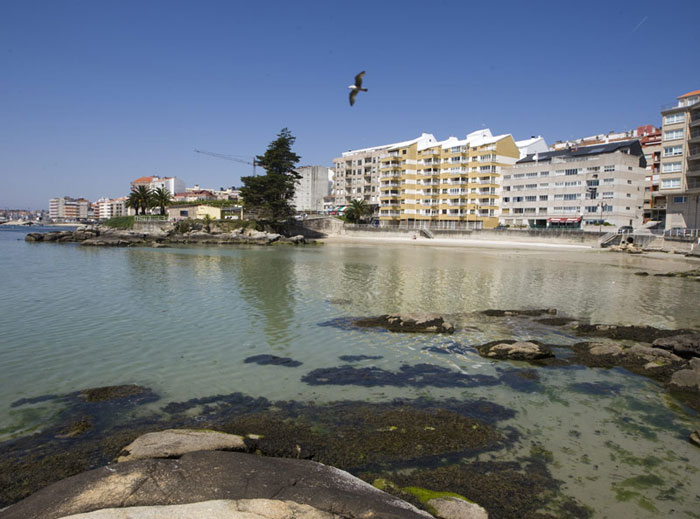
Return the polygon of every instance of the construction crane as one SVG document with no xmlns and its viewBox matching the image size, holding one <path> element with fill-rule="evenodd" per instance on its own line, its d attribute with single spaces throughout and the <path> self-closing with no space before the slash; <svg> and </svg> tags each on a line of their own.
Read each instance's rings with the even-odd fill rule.
<svg viewBox="0 0 700 519">
<path fill-rule="evenodd" d="M 253 175 L 257 176 L 256 168 L 259 164 L 254 157 L 252 162 L 248 161 L 238 157 L 244 157 L 240 156 L 229 155 L 217 153 L 196 149 L 193 150 L 198 153 L 212 156 L 223 159 L 237 162 L 254 166 L 253 167 Z"/>
</svg>

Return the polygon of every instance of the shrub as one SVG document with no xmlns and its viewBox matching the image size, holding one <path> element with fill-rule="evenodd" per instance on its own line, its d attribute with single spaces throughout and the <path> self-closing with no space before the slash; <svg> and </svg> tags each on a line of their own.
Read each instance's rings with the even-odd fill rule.
<svg viewBox="0 0 700 519">
<path fill-rule="evenodd" d="M 116 229 L 125 230 L 129 230 L 133 228 L 134 222 L 134 216 L 121 216 L 119 217 L 114 217 L 107 220 L 102 223 L 104 226 Z"/>
</svg>

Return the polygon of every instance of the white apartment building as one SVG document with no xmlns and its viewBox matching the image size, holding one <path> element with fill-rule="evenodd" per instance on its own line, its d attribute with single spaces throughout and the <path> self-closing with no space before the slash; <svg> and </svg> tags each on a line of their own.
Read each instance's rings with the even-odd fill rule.
<svg viewBox="0 0 700 519">
<path fill-rule="evenodd" d="M 240 197 L 240 190 L 232 186 L 224 188 L 222 187 L 218 189 L 208 188 L 201 188 L 197 183 L 194 186 L 185 188 L 184 194 L 200 194 L 203 192 L 208 192 L 214 195 L 219 200 L 238 200 Z M 188 201 L 196 200 L 196 198 L 190 198 Z M 181 192 L 176 193 L 180 194 Z"/>
<path fill-rule="evenodd" d="M 295 186 L 295 192 L 291 204 L 298 212 L 322 212 L 324 209 L 324 198 L 330 194 L 331 186 L 331 171 L 328 167 L 318 166 L 303 166 L 299 167 L 295 170 L 302 178 L 298 180 Z"/>
<path fill-rule="evenodd" d="M 500 224 L 513 226 L 579 228 L 597 231 L 604 222 L 617 227 L 630 225 L 636 227 L 642 225 L 646 163 L 641 145 L 638 140 L 633 140 L 533 154 L 521 159 L 511 168 L 503 171 L 502 206 Z"/>
<path fill-rule="evenodd" d="M 656 200 L 666 205 L 666 228 L 680 227 L 696 229 L 700 228 L 700 89 L 678 97 L 676 106 L 663 110 L 661 169 L 660 174 L 661 180 Z"/>
<path fill-rule="evenodd" d="M 83 198 L 76 199 L 69 197 L 59 197 L 50 199 L 49 204 L 49 217 L 54 220 L 70 220 L 87 219 L 90 202 Z"/>
<path fill-rule="evenodd" d="M 334 171 L 332 194 L 336 208 L 349 205 L 352 200 L 359 199 L 365 200 L 372 209 L 377 210 L 380 204 L 380 159 L 387 154 L 389 149 L 406 146 L 419 140 L 437 142 L 433 135 L 424 133 L 419 138 L 408 141 L 343 152 L 341 157 L 333 159 Z"/>
<path fill-rule="evenodd" d="M 108 219 L 114 217 L 129 215 L 129 211 L 126 206 L 127 197 L 123 197 L 112 199 L 102 197 L 93 204 L 95 217 L 101 219 Z"/>
<path fill-rule="evenodd" d="M 131 182 L 132 188 L 144 185 L 153 190 L 160 188 L 164 188 L 168 190 L 172 196 L 177 193 L 185 192 L 186 187 L 184 181 L 176 177 L 169 177 L 150 176 L 146 177 L 141 177 Z"/>
<path fill-rule="evenodd" d="M 549 149 L 544 138 L 541 136 L 532 136 L 531 138 L 519 141 L 515 141 L 515 143 L 518 148 L 520 152 L 520 159 L 524 158 L 530 154 L 547 152 Z"/>
</svg>

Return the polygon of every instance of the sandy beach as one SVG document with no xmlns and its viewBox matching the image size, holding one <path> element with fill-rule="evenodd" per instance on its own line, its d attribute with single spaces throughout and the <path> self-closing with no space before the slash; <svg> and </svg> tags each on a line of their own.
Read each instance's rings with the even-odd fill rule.
<svg viewBox="0 0 700 519">
<path fill-rule="evenodd" d="M 595 250 L 595 248 L 589 245 L 566 244 L 549 242 L 530 242 L 503 240 L 504 241 L 454 238 L 441 238 L 431 239 L 419 236 L 414 239 L 410 234 L 405 237 L 365 236 L 332 235 L 319 240 L 324 243 L 360 243 L 383 244 L 409 244 L 419 246 L 433 246 L 467 248 L 528 249 L 581 250 Z"/>
</svg>

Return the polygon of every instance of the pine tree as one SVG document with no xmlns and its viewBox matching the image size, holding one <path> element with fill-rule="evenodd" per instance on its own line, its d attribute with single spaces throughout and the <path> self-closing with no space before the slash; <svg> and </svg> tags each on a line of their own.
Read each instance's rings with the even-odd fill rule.
<svg viewBox="0 0 700 519">
<path fill-rule="evenodd" d="M 274 219 L 287 217 L 295 212 L 289 202 L 293 199 L 296 181 L 302 177 L 293 170 L 301 158 L 291 149 L 296 139 L 287 128 L 283 128 L 275 140 L 270 143 L 265 153 L 256 157 L 256 162 L 265 169 L 266 174 L 261 176 L 250 176 L 242 178 L 241 196 L 246 207 L 268 214 Z"/>
</svg>

